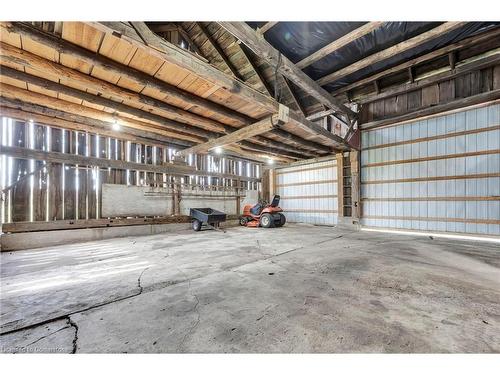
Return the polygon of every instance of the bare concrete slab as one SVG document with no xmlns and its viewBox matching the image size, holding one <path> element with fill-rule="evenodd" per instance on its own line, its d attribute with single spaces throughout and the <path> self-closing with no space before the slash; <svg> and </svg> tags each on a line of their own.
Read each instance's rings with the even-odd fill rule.
<svg viewBox="0 0 500 375">
<path fill-rule="evenodd" d="M 74 352 L 78 353 L 218 352 L 500 352 L 500 249 L 497 244 L 449 240 L 370 232 L 355 232 L 334 228 L 303 225 L 288 225 L 281 229 L 229 228 L 226 234 L 214 231 L 166 233 L 148 236 L 113 239 L 1 254 L 1 326 L 0 347 L 3 352 Z"/>
</svg>

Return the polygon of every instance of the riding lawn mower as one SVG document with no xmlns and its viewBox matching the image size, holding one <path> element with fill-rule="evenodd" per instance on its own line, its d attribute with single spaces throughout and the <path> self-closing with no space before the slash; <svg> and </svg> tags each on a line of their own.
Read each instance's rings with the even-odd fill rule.
<svg viewBox="0 0 500 375">
<path fill-rule="evenodd" d="M 286 223 L 286 218 L 282 210 L 279 206 L 280 196 L 275 194 L 271 203 L 269 205 L 265 200 L 261 200 L 255 205 L 245 205 L 239 222 L 241 226 L 254 227 L 265 227 L 263 228 L 280 227 Z"/>
</svg>

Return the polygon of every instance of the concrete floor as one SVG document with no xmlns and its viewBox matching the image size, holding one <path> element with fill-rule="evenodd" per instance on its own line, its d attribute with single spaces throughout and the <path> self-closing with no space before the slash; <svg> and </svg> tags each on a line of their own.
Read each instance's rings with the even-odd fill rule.
<svg viewBox="0 0 500 375">
<path fill-rule="evenodd" d="M 347 232 L 335 228 L 288 224 L 280 229 L 229 228 L 226 234 L 214 231 L 169 233 L 142 237 L 131 237 L 1 254 L 1 323 L 0 350 L 4 352 L 75 352 L 79 353 L 194 352 L 500 352 L 500 247 L 496 244 L 439 239 L 368 232 Z"/>
</svg>

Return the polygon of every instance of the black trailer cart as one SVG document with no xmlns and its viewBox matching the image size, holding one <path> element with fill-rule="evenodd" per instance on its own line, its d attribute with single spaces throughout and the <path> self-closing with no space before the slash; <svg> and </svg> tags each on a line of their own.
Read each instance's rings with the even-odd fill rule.
<svg viewBox="0 0 500 375">
<path fill-rule="evenodd" d="M 201 230 L 203 223 L 213 228 L 213 229 L 220 230 L 219 225 L 222 222 L 226 221 L 226 214 L 217 210 L 210 208 L 190 208 L 190 217 L 192 220 L 192 226 L 193 230 L 197 231 Z"/>
</svg>

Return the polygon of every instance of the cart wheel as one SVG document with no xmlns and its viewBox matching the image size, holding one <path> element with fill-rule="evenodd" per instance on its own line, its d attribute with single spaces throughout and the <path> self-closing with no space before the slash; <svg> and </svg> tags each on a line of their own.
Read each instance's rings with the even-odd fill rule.
<svg viewBox="0 0 500 375">
<path fill-rule="evenodd" d="M 202 222 L 196 219 L 194 219 L 192 223 L 192 227 L 194 231 L 200 231 L 202 226 Z"/>
<path fill-rule="evenodd" d="M 240 217 L 239 221 L 239 225 L 242 226 L 246 226 L 248 221 L 246 217 Z"/>
<path fill-rule="evenodd" d="M 266 213 L 262 215 L 260 219 L 260 225 L 265 228 L 269 228 L 273 226 L 274 223 L 272 215 L 268 213 Z"/>
</svg>

